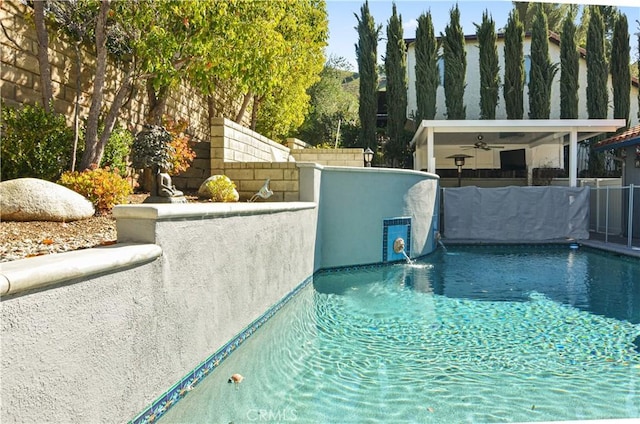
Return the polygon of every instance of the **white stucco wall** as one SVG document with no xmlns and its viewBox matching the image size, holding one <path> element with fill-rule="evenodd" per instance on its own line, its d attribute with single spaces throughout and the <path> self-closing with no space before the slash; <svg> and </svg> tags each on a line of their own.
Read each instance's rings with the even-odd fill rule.
<svg viewBox="0 0 640 424">
<path fill-rule="evenodd" d="M 467 40 L 466 45 L 467 60 L 466 87 L 464 96 L 466 108 L 466 119 L 480 119 L 480 111 L 479 102 L 480 98 L 479 51 L 477 40 Z M 408 88 L 408 98 L 407 117 L 411 116 L 417 108 L 415 80 L 415 43 L 408 45 L 407 56 Z M 581 57 L 579 73 L 579 119 L 588 119 L 586 96 L 587 78 L 586 60 Z M 504 39 L 500 37 L 497 41 L 497 50 L 499 58 L 501 86 L 500 86 L 498 107 L 496 111 L 496 119 L 507 119 L 502 86 L 504 79 Z M 560 119 L 560 69 L 559 69 L 552 85 L 550 119 Z M 631 126 L 638 124 L 638 86 L 632 86 L 631 91 L 630 116 Z M 444 88 L 441 84 L 437 89 L 436 114 L 435 119 L 446 119 L 446 112 Z M 557 44 L 550 42 L 549 48 L 550 59 L 552 63 L 560 63 L 560 48 Z M 613 118 L 613 93 L 610 75 L 609 77 L 609 91 L 608 118 Z M 524 119 L 528 119 L 529 107 L 528 87 L 525 82 L 524 93 Z M 523 45 L 524 56 L 530 55 L 531 38 L 525 38 Z"/>
<path fill-rule="evenodd" d="M 378 263 L 382 262 L 383 225 L 384 219 L 400 217 L 412 217 L 411 257 L 423 256 L 435 250 L 435 242 L 434 233 L 437 229 L 437 220 L 438 206 L 436 202 L 439 182 L 438 176 L 417 171 L 379 168 L 349 168 L 327 167 L 322 170 L 319 192 L 320 200 L 319 223 L 321 242 L 321 262 L 323 268 Z"/>
<path fill-rule="evenodd" d="M 85 279 L 71 281 L 38 291 L 3 297 L 1 302 L 2 378 L 0 393 L 2 400 L 0 422 L 109 423 L 129 421 L 186 374 L 313 273 L 317 211 L 313 203 L 298 209 L 235 215 L 231 211 L 224 216 L 177 217 L 158 221 L 154 231 L 157 243 L 163 248 L 163 256 L 150 263 Z"/>
</svg>

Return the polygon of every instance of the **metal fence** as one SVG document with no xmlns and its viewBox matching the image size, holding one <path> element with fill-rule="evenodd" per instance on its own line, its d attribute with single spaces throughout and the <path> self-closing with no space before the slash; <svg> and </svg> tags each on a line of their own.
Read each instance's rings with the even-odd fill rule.
<svg viewBox="0 0 640 424">
<path fill-rule="evenodd" d="M 590 188 L 590 223 L 589 228 L 591 232 L 597 235 L 603 235 L 605 242 L 625 244 L 628 248 L 635 247 L 640 247 L 640 186 L 614 186 L 597 180 L 582 183 Z"/>
</svg>

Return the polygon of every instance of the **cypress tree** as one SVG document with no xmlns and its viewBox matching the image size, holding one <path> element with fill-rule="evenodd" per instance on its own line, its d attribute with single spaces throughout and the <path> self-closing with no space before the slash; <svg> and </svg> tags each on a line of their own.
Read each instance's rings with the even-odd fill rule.
<svg viewBox="0 0 640 424">
<path fill-rule="evenodd" d="M 424 119 L 434 120 L 436 112 L 436 100 L 437 88 L 440 82 L 438 66 L 438 47 L 434 31 L 431 12 L 419 16 L 417 22 L 416 38 L 415 45 L 416 63 L 415 68 L 416 80 L 415 82 L 417 106 L 417 121 L 418 123 Z"/>
<path fill-rule="evenodd" d="M 630 49 L 627 16 L 619 12 L 614 25 L 612 45 L 611 66 L 611 71 L 613 90 L 613 104 L 614 108 L 613 113 L 614 118 L 625 119 L 627 128 L 629 126 L 631 75 L 629 64 L 630 62 Z"/>
<path fill-rule="evenodd" d="M 598 6 L 590 6 L 590 17 L 587 34 L 586 54 L 587 70 L 587 86 L 586 90 L 587 102 L 587 107 L 589 119 L 605 119 L 607 115 L 608 94 L 607 89 L 608 69 L 605 57 L 604 28 L 604 23 Z M 589 162 L 588 166 L 590 177 L 602 176 L 604 173 L 603 154 L 594 151 L 593 146 L 601 139 L 597 137 L 590 139 Z"/>
<path fill-rule="evenodd" d="M 476 25 L 476 34 L 478 39 L 479 47 L 480 89 L 480 119 L 495 119 L 496 113 L 496 109 L 499 97 L 499 86 L 500 82 L 498 56 L 496 44 L 496 40 L 495 23 L 486 9 L 483 13 L 482 24 Z"/>
<path fill-rule="evenodd" d="M 464 96 L 466 72 L 466 56 L 464 36 L 460 22 L 460 12 L 457 4 L 450 11 L 450 22 L 445 28 L 445 34 L 441 35 L 443 46 L 444 70 L 444 80 L 445 102 L 447 110 L 447 119 L 454 120 L 465 119 L 466 115 L 466 108 L 464 104 Z"/>
<path fill-rule="evenodd" d="M 548 47 L 548 28 L 546 16 L 542 7 L 538 7 L 536 13 L 533 23 L 531 39 L 531 66 L 529 83 L 528 87 L 529 91 L 529 119 L 549 119 L 550 113 L 551 89 L 553 79 L 557 71 L 557 66 L 550 62 Z"/>
<path fill-rule="evenodd" d="M 519 18 L 518 11 L 514 9 L 510 12 L 507 24 L 505 28 L 504 37 L 505 44 L 504 49 L 505 67 L 503 95 L 505 100 L 506 111 L 508 119 L 523 119 L 524 64 L 523 51 L 523 44 L 524 32 L 523 25 Z"/>
<path fill-rule="evenodd" d="M 404 128 L 407 115 L 407 81 L 406 48 L 403 36 L 402 19 L 397 13 L 395 2 L 392 7 L 392 14 L 387 26 L 387 38 L 385 62 L 385 71 L 387 79 L 387 84 L 386 88 L 388 113 L 387 130 L 388 141 L 386 146 L 385 153 L 386 158 L 392 160 L 395 167 L 405 154 Z"/>
<path fill-rule="evenodd" d="M 364 147 L 370 147 L 375 151 L 377 146 L 376 139 L 377 99 L 378 76 L 377 69 L 377 45 L 379 38 L 381 27 L 375 25 L 374 19 L 369 10 L 368 1 L 365 1 L 360 10 L 361 16 L 354 14 L 359 24 L 355 28 L 359 34 L 358 42 L 355 46 L 358 66 L 358 71 L 360 76 L 359 87 L 359 107 L 360 129 L 360 140 Z"/>
<path fill-rule="evenodd" d="M 579 52 L 578 52 L 575 38 L 576 34 L 576 27 L 574 23 L 574 16 L 568 15 L 563 24 L 561 43 L 561 70 L 560 83 L 561 119 L 578 119 L 578 114 L 579 62 Z"/>
</svg>

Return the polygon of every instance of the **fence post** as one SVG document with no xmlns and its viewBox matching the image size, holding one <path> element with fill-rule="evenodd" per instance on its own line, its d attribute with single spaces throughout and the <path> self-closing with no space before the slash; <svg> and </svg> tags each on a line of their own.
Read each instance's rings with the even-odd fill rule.
<svg viewBox="0 0 640 424">
<path fill-rule="evenodd" d="M 634 206 L 633 208 L 634 198 L 633 200 L 634 194 L 634 185 L 630 183 L 629 187 L 628 206 L 628 221 L 627 230 L 628 234 L 627 239 L 627 247 L 630 248 L 632 247 L 633 221 L 633 212 Z"/>
<path fill-rule="evenodd" d="M 608 237 L 609 229 L 608 231 L 609 217 L 609 187 L 607 184 L 606 189 L 606 200 L 605 221 L 605 243 L 608 243 Z"/>
</svg>

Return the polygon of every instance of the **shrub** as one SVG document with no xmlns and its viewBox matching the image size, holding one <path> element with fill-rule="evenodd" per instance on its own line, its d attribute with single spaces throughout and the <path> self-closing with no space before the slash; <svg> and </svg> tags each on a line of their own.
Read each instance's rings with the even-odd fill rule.
<svg viewBox="0 0 640 424">
<path fill-rule="evenodd" d="M 155 166 L 167 170 L 171 169 L 173 149 L 170 145 L 172 137 L 170 133 L 163 127 L 154 125 L 146 125 L 144 129 L 137 134 L 132 145 L 132 164 L 135 169 L 152 168 Z"/>
<path fill-rule="evenodd" d="M 190 167 L 193 160 L 196 156 L 194 151 L 189 146 L 190 137 L 184 132 L 188 126 L 188 121 L 181 119 L 177 121 L 165 117 L 164 124 L 168 132 L 171 134 L 172 138 L 169 144 L 172 148 L 172 151 L 170 159 L 172 166 L 169 171 L 170 175 L 177 175 L 185 171 Z"/>
<path fill-rule="evenodd" d="M 73 137 L 73 132 L 71 128 L 67 127 L 64 116 L 56 113 L 47 113 L 42 106 L 25 105 L 18 109 L 2 107 L 2 143 L 0 143 L 0 155 L 2 159 L 1 176 L 2 180 L 26 177 L 38 178 L 50 181 L 54 181 L 68 168 L 71 161 Z"/>
<path fill-rule="evenodd" d="M 209 197 L 215 202 L 237 202 L 239 199 L 235 184 L 226 176 L 222 175 L 216 175 L 204 183 L 203 187 L 199 190 L 199 194 Z"/>
<path fill-rule="evenodd" d="M 84 196 L 94 204 L 97 212 L 102 213 L 109 211 L 117 204 L 121 204 L 126 202 L 128 197 L 132 192 L 131 186 L 126 179 L 122 177 L 117 169 L 112 171 L 108 168 L 96 168 L 87 170 L 80 172 L 67 172 L 63 173 L 58 183 Z"/>
<path fill-rule="evenodd" d="M 117 169 L 121 175 L 126 175 L 129 154 L 130 154 L 134 138 L 130 131 L 123 127 L 117 126 L 113 130 L 105 147 L 104 153 L 100 165 L 101 168 L 109 168 L 115 170 Z"/>
</svg>

